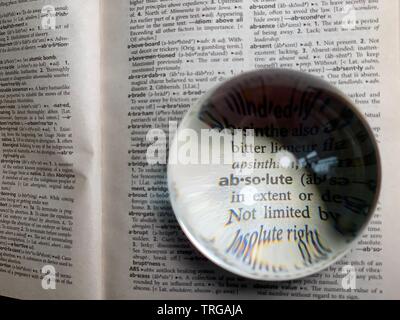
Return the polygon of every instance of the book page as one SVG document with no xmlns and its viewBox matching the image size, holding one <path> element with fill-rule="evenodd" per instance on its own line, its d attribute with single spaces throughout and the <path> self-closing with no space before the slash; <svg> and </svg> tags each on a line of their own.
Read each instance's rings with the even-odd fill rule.
<svg viewBox="0 0 400 320">
<path fill-rule="evenodd" d="M 14 298 L 47 299 L 99 298 L 101 294 L 101 270 L 100 131 L 100 65 L 99 2 L 95 0 L 77 1 L 39 1 L 35 0 L 21 1 L 0 0 L 0 230 L 0 294 Z"/>
<path fill-rule="evenodd" d="M 229 299 L 300 298 L 325 299 L 363 299 L 400 298 L 397 291 L 400 281 L 397 271 L 400 265 L 395 246 L 400 220 L 396 215 L 399 202 L 394 191 L 399 180 L 397 129 L 400 119 L 397 104 L 399 97 L 399 1 L 285 1 L 281 0 L 259 1 L 228 0 L 146 1 L 139 0 L 114 3 L 105 1 L 103 13 L 104 29 L 103 48 L 105 108 L 104 139 L 105 156 L 104 165 L 105 191 L 104 195 L 105 275 L 106 298 L 196 299 L 209 298 Z M 146 151 L 155 140 L 145 139 L 150 129 L 160 129 L 168 137 L 170 121 L 180 121 L 187 110 L 208 90 L 225 79 L 245 71 L 265 68 L 284 68 L 305 71 L 325 79 L 347 94 L 370 124 L 379 144 L 383 169 L 383 180 L 379 204 L 369 225 L 352 250 L 342 259 L 323 271 L 302 279 L 279 283 L 248 280 L 222 270 L 197 252 L 180 229 L 170 205 L 166 179 L 166 164 L 151 165 L 147 162 Z"/>
</svg>

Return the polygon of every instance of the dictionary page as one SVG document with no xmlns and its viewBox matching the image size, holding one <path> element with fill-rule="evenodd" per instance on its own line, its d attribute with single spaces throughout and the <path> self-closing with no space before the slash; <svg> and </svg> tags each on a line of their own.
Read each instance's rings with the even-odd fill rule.
<svg viewBox="0 0 400 320">
<path fill-rule="evenodd" d="M 101 297 L 101 212 L 100 187 L 100 64 L 99 5 L 98 0 L 20 1 L 0 0 L 0 230 L 0 295 L 17 298 L 36 299 L 93 299 Z"/>
<path fill-rule="evenodd" d="M 225 0 L 137 1 L 103 2 L 103 16 L 104 25 L 103 52 L 104 89 L 105 99 L 104 146 L 105 150 L 104 167 L 105 191 L 104 196 L 105 276 L 106 298 L 200 299 L 205 298 L 233 299 L 300 298 L 325 299 L 366 299 L 399 298 L 400 277 L 398 273 L 400 262 L 396 250 L 400 220 L 396 213 L 400 203 L 395 191 L 399 180 L 398 128 L 400 124 L 399 99 L 399 1 L 291 1 L 277 0 L 261 1 Z M 158 129 L 166 135 L 159 141 L 166 144 L 170 121 L 180 121 L 187 110 L 206 91 L 221 81 L 244 71 L 264 68 L 287 68 L 305 71 L 325 79 L 346 93 L 369 122 L 379 143 L 383 166 L 383 180 L 380 201 L 370 224 L 353 249 L 342 259 L 325 270 L 306 278 L 280 283 L 251 281 L 223 271 L 197 252 L 180 229 L 170 205 L 166 179 L 166 165 L 150 165 L 146 159 L 146 151 L 153 140 L 145 138 L 150 129 Z"/>
</svg>

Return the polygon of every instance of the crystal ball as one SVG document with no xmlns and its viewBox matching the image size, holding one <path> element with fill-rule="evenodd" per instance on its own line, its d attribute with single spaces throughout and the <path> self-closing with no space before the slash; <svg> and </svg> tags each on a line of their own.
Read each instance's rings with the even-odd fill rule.
<svg viewBox="0 0 400 320">
<path fill-rule="evenodd" d="M 339 90 L 320 78 L 296 71 L 276 69 L 247 72 L 229 79 L 210 90 L 190 108 L 178 127 L 170 144 L 168 166 L 168 185 L 171 203 L 177 219 L 184 232 L 198 250 L 216 264 L 232 273 L 253 279 L 272 281 L 296 279 L 322 270 L 347 253 L 365 229 L 377 204 L 380 185 L 380 158 L 374 134 L 356 106 Z"/>
</svg>

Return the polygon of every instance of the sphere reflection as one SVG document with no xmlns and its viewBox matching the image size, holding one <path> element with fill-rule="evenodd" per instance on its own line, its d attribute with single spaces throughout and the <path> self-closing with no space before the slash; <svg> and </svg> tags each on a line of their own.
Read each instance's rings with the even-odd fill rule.
<svg viewBox="0 0 400 320">
<path fill-rule="evenodd" d="M 201 252 L 217 264 L 232 272 L 255 279 L 282 280 L 302 277 L 323 269 L 346 252 L 368 223 L 377 201 L 380 179 L 380 162 L 376 143 L 368 125 L 349 100 L 338 90 L 320 79 L 300 72 L 285 70 L 265 70 L 246 73 L 232 79 L 213 89 L 191 108 L 183 120 L 171 145 L 168 172 L 168 180 L 172 206 L 184 231 Z"/>
</svg>

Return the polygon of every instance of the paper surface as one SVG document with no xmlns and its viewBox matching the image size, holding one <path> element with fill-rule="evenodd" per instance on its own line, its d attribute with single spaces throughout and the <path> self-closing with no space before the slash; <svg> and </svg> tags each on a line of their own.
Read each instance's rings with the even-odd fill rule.
<svg viewBox="0 0 400 320">
<path fill-rule="evenodd" d="M 266 3 L 238 1 L 94 1 L 54 1 L 55 16 L 42 12 L 42 1 L 31 1 L 18 5 L 0 0 L 0 187 L 0 294 L 17 298 L 230 299 L 302 298 L 325 299 L 399 298 L 400 264 L 396 246 L 400 221 L 397 216 L 399 201 L 395 191 L 400 178 L 398 169 L 399 83 L 399 1 L 381 1 L 371 4 L 358 0 L 350 6 L 343 3 L 270 1 Z M 244 279 L 221 269 L 197 252 L 179 227 L 170 205 L 166 176 L 166 164 L 148 164 L 146 153 L 153 140 L 145 138 L 150 129 L 157 129 L 164 133 L 166 147 L 174 128 L 189 108 L 210 88 L 240 72 L 263 68 L 287 68 L 305 71 L 324 78 L 345 92 L 369 121 L 379 143 L 383 167 L 383 183 L 378 207 L 366 232 L 351 252 L 328 269 L 303 279 L 280 283 L 263 282 Z M 44 290 L 42 267 L 54 266 L 57 281 L 55 290 Z"/>
<path fill-rule="evenodd" d="M 15 4 L 9 1 L 0 1 L 1 48 L 0 57 L 0 81 L 2 90 L 0 94 L 1 125 L 0 170 L 1 177 L 0 248 L 0 294 L 17 298 L 40 299 L 85 299 L 101 297 L 102 283 L 101 242 L 101 219 L 100 116 L 101 98 L 100 94 L 99 1 L 48 1 L 45 8 L 42 1 L 29 1 L 23 4 Z M 56 279 L 55 287 L 50 283 Z M 56 271 L 55 278 L 50 275 Z"/>
<path fill-rule="evenodd" d="M 398 2 L 379 1 L 373 5 L 358 3 L 353 6 L 340 6 L 342 11 L 327 2 L 320 2 L 314 6 L 307 2 L 288 5 L 281 1 L 226 4 L 220 7 L 215 3 L 189 5 L 190 0 L 177 4 L 156 2 L 151 4 L 105 3 L 105 34 L 104 41 L 106 83 L 105 100 L 105 168 L 106 194 L 105 198 L 106 278 L 106 296 L 110 298 L 190 298 L 328 298 L 332 299 L 387 298 L 398 298 L 397 286 L 400 280 L 395 271 L 400 262 L 395 252 L 396 230 L 400 222 L 395 216 L 398 204 L 394 190 L 398 180 L 396 128 L 399 117 L 397 109 L 399 77 L 398 70 L 398 20 Z M 383 183 L 380 202 L 370 225 L 356 247 L 344 258 L 324 271 L 303 279 L 281 284 L 245 280 L 219 269 L 195 251 L 178 226 L 170 209 L 168 195 L 163 188 L 166 184 L 166 168 L 162 165 L 146 165 L 146 149 L 152 141 L 145 141 L 149 129 L 156 128 L 168 133 L 168 120 L 180 120 L 187 109 L 207 90 L 224 79 L 248 69 L 282 67 L 306 71 L 326 79 L 346 93 L 368 120 L 379 142 L 383 166 Z M 355 288 L 350 288 L 355 275 Z"/>
</svg>

